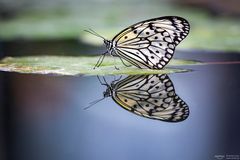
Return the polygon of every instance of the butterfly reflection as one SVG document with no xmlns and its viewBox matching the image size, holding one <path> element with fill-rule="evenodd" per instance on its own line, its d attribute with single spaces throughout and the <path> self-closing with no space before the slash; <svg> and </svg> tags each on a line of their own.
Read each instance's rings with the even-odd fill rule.
<svg viewBox="0 0 240 160">
<path fill-rule="evenodd" d="M 187 105 L 176 93 L 172 82 L 169 77 L 165 74 L 159 75 L 147 75 L 129 76 L 121 80 L 114 80 L 109 85 L 103 76 L 103 81 L 98 77 L 101 84 L 108 86 L 104 94 L 104 98 L 108 97 L 112 97 L 113 100 L 119 105 L 125 109 L 135 114 L 152 119 L 155 119 L 163 121 L 172 122 L 179 122 L 184 120 L 188 117 L 189 113 L 189 109 Z"/>
</svg>

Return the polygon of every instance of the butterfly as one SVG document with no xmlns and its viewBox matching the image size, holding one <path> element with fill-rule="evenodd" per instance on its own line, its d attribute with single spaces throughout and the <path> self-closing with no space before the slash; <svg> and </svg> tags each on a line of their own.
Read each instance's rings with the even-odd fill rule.
<svg viewBox="0 0 240 160">
<path fill-rule="evenodd" d="M 103 39 L 105 45 L 108 51 L 104 52 L 97 62 L 94 68 L 99 67 L 103 61 L 106 54 L 108 53 L 112 56 L 119 57 L 125 66 L 129 66 L 124 61 L 124 60 L 135 66 L 139 68 L 160 69 L 167 65 L 170 60 L 173 56 L 176 47 L 188 34 L 190 30 L 190 26 L 187 20 L 183 18 L 175 16 L 165 16 L 151 19 L 139 22 L 130 26 L 123 30 L 115 36 L 112 40 L 108 40 L 101 36 L 93 30 L 84 30 L 90 33 Z"/>
<path fill-rule="evenodd" d="M 189 113 L 189 109 L 187 104 L 176 94 L 173 84 L 169 77 L 165 74 L 161 75 L 160 74 L 156 75 L 147 75 L 129 76 L 119 81 L 114 81 L 109 85 L 104 78 L 104 82 L 101 81 L 99 77 L 98 77 L 101 84 L 107 86 L 107 90 L 103 93 L 105 97 L 99 100 L 101 100 L 107 97 L 111 97 L 115 102 L 123 108 L 135 114 L 140 116 L 163 121 L 172 122 L 179 122 L 184 120 L 188 117 Z"/>
</svg>

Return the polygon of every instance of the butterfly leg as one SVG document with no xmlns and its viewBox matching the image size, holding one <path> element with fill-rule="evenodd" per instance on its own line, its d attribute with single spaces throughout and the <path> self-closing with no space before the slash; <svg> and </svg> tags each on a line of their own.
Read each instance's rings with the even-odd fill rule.
<svg viewBox="0 0 240 160">
<path fill-rule="evenodd" d="M 117 64 L 116 63 L 116 61 L 114 56 L 112 54 L 112 56 L 114 60 L 114 64 Z M 116 70 L 119 70 L 118 66 L 117 68 L 116 65 L 115 65 L 114 65 L 114 66 Z"/>
<path fill-rule="evenodd" d="M 120 80 L 121 80 L 122 76 L 121 74 L 120 77 L 116 79 L 114 74 L 114 80 L 110 83 L 114 83 Z"/>
<path fill-rule="evenodd" d="M 119 70 L 119 68 L 115 66 L 115 69 L 118 70 Z"/>
<path fill-rule="evenodd" d="M 119 57 L 121 61 L 126 67 L 130 67 L 131 65 L 126 64 L 120 56 Z"/>
<path fill-rule="evenodd" d="M 113 57 L 114 63 L 115 65 L 116 63 L 115 57 L 111 54 L 113 53 L 109 54 Z M 115 69 L 118 70 L 120 69 L 114 65 Z"/>
<path fill-rule="evenodd" d="M 109 53 L 107 52 L 106 52 L 101 55 L 93 69 L 95 69 L 95 68 L 100 66 L 103 61 L 105 57 L 106 53 Z"/>
<path fill-rule="evenodd" d="M 108 84 L 105 78 L 103 77 L 104 82 L 102 82 L 102 81 L 98 75 L 97 76 L 97 77 L 101 85 L 109 86 L 108 85 Z"/>
<path fill-rule="evenodd" d="M 120 77 L 116 79 L 116 76 L 114 74 L 114 81 L 119 81 L 122 77 L 122 75 L 120 75 Z"/>
<path fill-rule="evenodd" d="M 113 58 L 114 60 L 114 64 L 116 64 L 116 60 L 115 59 L 116 55 L 114 51 L 111 51 L 110 54 Z M 116 65 L 115 68 L 116 70 L 120 70 L 119 69 Z M 119 57 L 118 55 L 117 57 Z"/>
</svg>

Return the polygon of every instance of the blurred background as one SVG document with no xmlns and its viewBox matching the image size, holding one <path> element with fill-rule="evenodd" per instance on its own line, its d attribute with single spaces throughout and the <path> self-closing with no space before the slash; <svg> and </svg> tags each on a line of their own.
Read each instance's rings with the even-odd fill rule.
<svg viewBox="0 0 240 160">
<path fill-rule="evenodd" d="M 105 87 L 101 86 L 95 77 L 64 77 L 37 75 L 26 75 L 14 73 L 0 73 L 0 159 L 41 160 L 118 159 L 183 159 L 188 160 L 216 159 L 217 155 L 239 154 L 239 113 L 239 105 L 238 101 L 239 89 L 239 64 L 234 65 L 193 67 L 196 72 L 181 74 L 175 74 L 170 76 L 180 97 L 189 105 L 191 116 L 181 124 L 170 124 L 162 122 L 148 120 L 132 115 L 114 103 L 111 99 L 105 100 L 89 111 L 83 111 L 81 107 L 96 99 L 101 98 Z M 146 19 L 163 16 L 181 16 L 188 20 L 191 26 L 190 34 L 177 48 L 175 57 L 205 61 L 240 61 L 239 55 L 240 51 L 240 0 L 123 0 L 119 1 L 107 0 L 0 0 L 0 58 L 7 56 L 50 55 L 58 55 L 73 56 L 101 54 L 105 49 L 102 45 L 102 40 L 82 30 L 90 28 L 109 39 L 130 25 Z"/>
<path fill-rule="evenodd" d="M 185 41 L 178 48 L 207 50 L 230 51 L 240 51 L 239 29 L 240 23 L 239 18 L 240 12 L 238 0 L 151 0 L 147 1 L 131 0 L 113 1 L 115 0 L 89 0 L 87 1 L 79 0 L 0 0 L 0 38 L 2 46 L 1 48 L 7 52 L 21 55 L 24 54 L 71 54 L 90 54 L 88 49 L 102 44 L 102 40 L 83 31 L 85 29 L 91 28 L 108 39 L 110 39 L 122 30 L 132 24 L 146 19 L 168 15 L 175 15 L 184 17 L 191 23 L 191 33 Z"/>
</svg>

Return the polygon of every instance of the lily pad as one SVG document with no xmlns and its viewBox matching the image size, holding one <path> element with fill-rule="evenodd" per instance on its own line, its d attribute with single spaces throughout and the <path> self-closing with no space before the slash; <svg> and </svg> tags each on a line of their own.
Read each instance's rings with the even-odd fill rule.
<svg viewBox="0 0 240 160">
<path fill-rule="evenodd" d="M 98 56 L 86 57 L 81 56 L 77 57 L 67 56 L 29 56 L 27 57 L 7 57 L 1 60 L 0 61 L 0 71 L 13 72 L 33 74 L 42 74 L 67 75 L 71 76 L 80 75 L 110 75 L 125 74 L 129 75 L 146 74 L 159 74 L 180 72 L 184 72 L 189 71 L 185 69 L 167 68 L 160 70 L 143 69 L 139 69 L 133 66 L 129 67 L 124 66 L 121 61 L 117 58 L 110 57 L 106 57 L 100 67 L 93 69 L 94 65 L 95 65 L 99 57 Z M 190 65 L 199 64 L 199 62 L 187 60 L 172 59 L 168 66 L 175 66 Z M 120 69 L 117 70 L 115 66 Z"/>
</svg>

